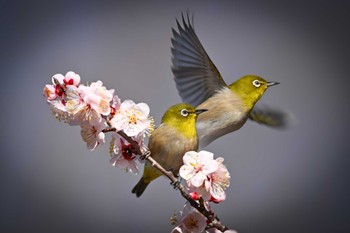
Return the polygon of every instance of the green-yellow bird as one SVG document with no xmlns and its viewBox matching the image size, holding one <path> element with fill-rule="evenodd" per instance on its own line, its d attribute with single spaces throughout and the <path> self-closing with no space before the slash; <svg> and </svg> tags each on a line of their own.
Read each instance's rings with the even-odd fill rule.
<svg viewBox="0 0 350 233">
<path fill-rule="evenodd" d="M 244 125 L 248 118 L 262 124 L 279 127 L 285 126 L 287 114 L 279 110 L 268 108 L 259 108 L 253 107 L 262 96 L 268 87 L 278 84 L 277 82 L 269 82 L 259 76 L 251 75 L 247 75 L 241 78 L 229 85 L 226 84 L 216 67 L 207 54 L 196 34 L 187 15 L 187 23 L 182 15 L 183 28 L 177 20 L 178 32 L 173 29 L 172 48 L 172 70 L 178 91 L 183 101 L 199 108 L 204 108 L 209 110 L 198 117 L 196 124 L 200 147 L 204 147 L 219 137 L 239 129 Z"/>
<path fill-rule="evenodd" d="M 183 162 L 181 157 L 188 151 L 196 151 L 198 148 L 198 141 L 195 124 L 197 116 L 201 113 L 206 111 L 206 109 L 195 109 L 192 105 L 181 103 L 171 107 L 166 111 L 158 128 L 152 133 L 148 143 L 148 147 L 151 152 L 151 156 L 161 165 L 167 170 L 173 172 L 176 176 Z M 142 194 L 150 182 L 162 175 L 162 173 L 151 165 L 148 161 L 146 161 L 142 178 L 140 180 L 133 189 L 132 192 L 138 197 Z"/>
</svg>

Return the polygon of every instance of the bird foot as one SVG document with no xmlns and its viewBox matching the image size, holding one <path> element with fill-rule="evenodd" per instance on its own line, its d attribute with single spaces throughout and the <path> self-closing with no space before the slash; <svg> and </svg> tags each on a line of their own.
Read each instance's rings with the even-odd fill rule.
<svg viewBox="0 0 350 233">
<path fill-rule="evenodd" d="M 177 181 L 169 183 L 175 188 L 173 189 L 178 189 L 180 184 L 182 180 L 182 178 L 181 177 L 177 177 Z"/>
<path fill-rule="evenodd" d="M 145 160 L 146 159 L 151 155 L 151 151 L 149 150 L 147 150 L 147 151 L 143 153 L 140 157 L 141 160 Z"/>
</svg>

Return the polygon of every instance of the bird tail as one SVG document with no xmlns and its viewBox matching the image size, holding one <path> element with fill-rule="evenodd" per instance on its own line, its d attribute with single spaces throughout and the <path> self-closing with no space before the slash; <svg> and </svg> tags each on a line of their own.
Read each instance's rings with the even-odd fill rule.
<svg viewBox="0 0 350 233">
<path fill-rule="evenodd" d="M 140 180 L 135 186 L 132 190 L 133 191 L 131 192 L 136 194 L 136 197 L 140 197 L 146 188 L 149 184 L 151 182 L 145 182 L 144 178 L 142 177 Z"/>
</svg>

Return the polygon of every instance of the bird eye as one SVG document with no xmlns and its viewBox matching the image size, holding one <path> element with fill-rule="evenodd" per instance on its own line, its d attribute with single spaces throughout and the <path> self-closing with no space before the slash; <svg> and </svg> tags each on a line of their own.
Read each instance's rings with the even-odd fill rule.
<svg viewBox="0 0 350 233">
<path fill-rule="evenodd" d="M 185 117 L 186 117 L 190 114 L 189 113 L 187 109 L 182 109 L 181 111 L 181 115 Z"/>
<path fill-rule="evenodd" d="M 260 81 L 259 80 L 255 80 L 251 83 L 256 87 L 260 87 L 261 85 Z"/>
</svg>

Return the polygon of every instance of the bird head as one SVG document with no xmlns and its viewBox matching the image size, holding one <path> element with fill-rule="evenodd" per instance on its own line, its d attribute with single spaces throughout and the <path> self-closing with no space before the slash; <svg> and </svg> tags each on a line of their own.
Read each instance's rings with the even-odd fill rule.
<svg viewBox="0 0 350 233">
<path fill-rule="evenodd" d="M 188 104 L 182 103 L 171 106 L 167 111 L 166 111 L 162 119 L 162 123 L 164 123 L 172 126 L 176 128 L 182 132 L 195 130 L 195 125 L 197 116 L 201 113 L 207 111 L 206 109 L 197 109 L 194 107 Z"/>
<path fill-rule="evenodd" d="M 203 112 L 208 111 L 205 109 L 197 109 L 191 105 L 183 103 L 182 103 L 171 106 L 167 111 L 166 111 L 162 119 L 162 123 L 166 123 L 175 122 L 178 124 L 187 124 L 191 122 L 195 123 L 195 120 L 198 115 Z"/>
<path fill-rule="evenodd" d="M 267 89 L 269 87 L 279 84 L 278 82 L 270 82 L 258 76 L 254 75 L 247 75 L 242 77 L 230 85 L 229 86 L 230 89 L 240 97 L 241 97 L 244 103 L 247 107 L 252 108 L 259 99 L 260 99 Z"/>
</svg>

